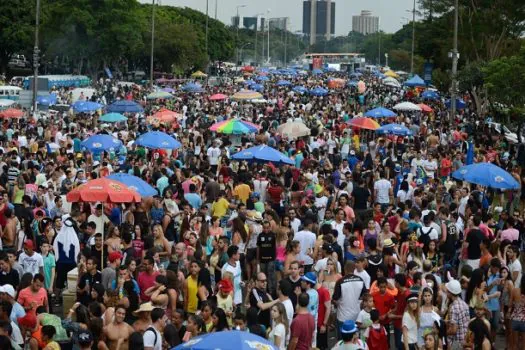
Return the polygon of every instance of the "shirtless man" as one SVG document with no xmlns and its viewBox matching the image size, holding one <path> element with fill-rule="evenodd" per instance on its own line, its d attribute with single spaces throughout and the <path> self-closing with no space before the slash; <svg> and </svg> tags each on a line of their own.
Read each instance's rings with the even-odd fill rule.
<svg viewBox="0 0 525 350">
<path fill-rule="evenodd" d="M 14 248 L 15 243 L 15 239 L 17 231 L 18 220 L 16 216 L 14 215 L 14 211 L 8 208 L 7 207 L 4 214 L 6 218 L 6 225 L 3 229 L 2 236 L 3 248 Z"/>
<path fill-rule="evenodd" d="M 114 350 L 118 349 L 123 350 L 128 350 L 128 342 L 130 335 L 135 331 L 129 324 L 124 322 L 124 319 L 126 315 L 126 309 L 122 306 L 117 306 L 115 312 L 115 317 L 113 322 L 108 325 L 104 327 L 103 332 L 107 343 L 100 343 L 100 347 L 104 350 Z"/>
</svg>

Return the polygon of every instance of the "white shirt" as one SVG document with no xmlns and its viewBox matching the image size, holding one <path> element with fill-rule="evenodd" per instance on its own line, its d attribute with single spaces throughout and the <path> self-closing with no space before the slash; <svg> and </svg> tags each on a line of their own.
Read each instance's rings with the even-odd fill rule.
<svg viewBox="0 0 525 350">
<path fill-rule="evenodd" d="M 294 234 L 298 232 L 299 232 L 299 228 L 301 224 L 301 222 L 298 218 L 294 218 L 291 222 L 290 224 L 292 229 L 293 229 Z"/>
<path fill-rule="evenodd" d="M 104 233 L 104 226 L 105 224 L 110 222 L 109 218 L 104 214 L 100 215 L 102 216 L 97 216 L 93 214 L 88 217 L 88 223 L 92 221 L 96 224 L 96 233 Z"/>
<path fill-rule="evenodd" d="M 417 168 L 424 165 L 424 160 L 422 159 L 413 158 L 411 162 L 411 173 L 415 176 L 417 173 Z"/>
<path fill-rule="evenodd" d="M 389 203 L 389 191 L 392 187 L 390 181 L 389 181 L 385 179 L 380 179 L 374 183 L 374 190 L 376 191 L 377 195 L 377 202 L 382 204 L 386 204 Z"/>
<path fill-rule="evenodd" d="M 226 262 L 222 268 L 221 273 L 223 277 L 225 272 L 229 272 L 233 274 L 234 278 L 233 280 L 234 290 L 234 296 L 233 300 L 235 305 L 241 304 L 242 302 L 242 296 L 241 279 L 242 273 L 240 265 L 240 262 L 236 262 L 236 266 L 232 266 L 229 262 Z"/>
<path fill-rule="evenodd" d="M 207 154 L 209 161 L 210 165 L 218 165 L 218 161 L 221 153 L 220 149 L 217 147 L 211 147 L 207 149 Z"/>
<path fill-rule="evenodd" d="M 519 260 L 520 259 L 515 259 L 509 266 L 508 265 L 511 276 L 513 273 L 514 272 L 518 272 L 518 276 L 516 282 L 515 280 L 514 284 L 516 288 L 520 288 L 521 284 L 522 274 L 522 266 Z"/>
<path fill-rule="evenodd" d="M 21 253 L 18 260 L 23 269 L 24 273 L 30 273 L 34 276 L 36 274 L 40 272 L 39 268 L 43 268 L 43 260 L 42 256 L 38 253 L 34 252 L 32 256 L 28 256 L 24 251 L 23 253 Z"/>
<path fill-rule="evenodd" d="M 303 262 L 304 265 L 312 265 L 314 261 L 311 257 L 306 254 L 309 249 L 313 251 L 316 241 L 316 237 L 314 233 L 307 230 L 303 230 L 294 234 L 294 240 L 300 241 L 300 251 L 298 255 L 298 260 Z"/>
<path fill-rule="evenodd" d="M 322 196 L 320 197 L 316 197 L 315 200 L 314 204 L 318 210 L 318 217 L 319 221 L 325 220 L 324 219 L 326 208 L 328 203 L 328 199 L 326 196 Z"/>
<path fill-rule="evenodd" d="M 435 171 L 436 171 L 438 167 L 437 163 L 435 159 L 431 160 L 427 160 L 424 165 L 426 173 L 428 177 L 433 179 L 434 177 Z"/>
<path fill-rule="evenodd" d="M 271 342 L 275 344 L 274 339 L 275 336 L 278 336 L 280 339 L 280 343 L 278 349 L 281 350 L 286 350 L 286 332 L 285 327 L 282 323 L 278 323 L 280 324 L 275 325 L 271 331 L 269 335 L 269 339 Z"/>
<path fill-rule="evenodd" d="M 155 330 L 156 336 L 155 338 L 155 335 L 151 329 L 146 331 L 143 335 L 143 339 L 144 347 L 150 347 L 154 349 L 155 350 L 162 350 L 162 335 L 153 325 L 149 326 Z"/>
<path fill-rule="evenodd" d="M 338 234 L 336 238 L 338 245 L 343 248 L 344 246 L 345 236 L 343 232 L 343 228 L 346 221 L 342 221 L 339 223 L 337 223 L 334 219 L 331 224 L 332 229 L 337 231 L 339 233 Z"/>
<path fill-rule="evenodd" d="M 260 195 L 260 201 L 264 203 L 265 201 L 266 203 L 266 192 L 269 182 L 268 180 L 264 179 L 261 180 L 257 179 L 253 181 L 254 191 L 254 192 L 258 192 Z"/>
<path fill-rule="evenodd" d="M 354 274 L 362 278 L 365 284 L 366 289 L 370 289 L 371 278 L 369 274 L 368 274 L 366 270 L 364 270 L 361 272 L 359 272 L 356 268 L 354 271 Z"/>
<path fill-rule="evenodd" d="M 411 317 L 408 313 L 409 312 L 405 312 L 403 315 L 402 322 L 403 327 L 406 327 L 408 331 L 407 336 L 408 345 L 409 344 L 413 344 L 417 343 L 418 327 L 416 320 Z M 404 336 L 402 337 L 403 341 L 404 341 Z"/>
</svg>

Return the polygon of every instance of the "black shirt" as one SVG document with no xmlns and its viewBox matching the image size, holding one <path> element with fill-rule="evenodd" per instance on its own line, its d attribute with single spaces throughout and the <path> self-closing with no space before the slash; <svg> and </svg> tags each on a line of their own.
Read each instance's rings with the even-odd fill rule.
<svg viewBox="0 0 525 350">
<path fill-rule="evenodd" d="M 82 304 L 86 306 L 92 301 L 91 297 L 91 293 L 92 287 L 96 282 L 101 283 L 101 273 L 98 271 L 93 275 L 89 273 L 84 273 L 81 277 L 78 283 L 78 289 L 82 289 L 87 286 L 89 287 L 86 292 L 81 293 L 77 293 L 77 300 Z"/>
<path fill-rule="evenodd" d="M 6 284 L 8 284 L 12 285 L 15 289 L 18 287 L 19 281 L 19 275 L 18 273 L 15 269 L 11 269 L 9 273 L 5 273 L 4 271 L 0 272 L 0 286 L 2 286 Z"/>
<path fill-rule="evenodd" d="M 267 233 L 264 232 L 260 233 L 257 239 L 257 245 L 259 252 L 259 261 L 262 263 L 267 263 L 275 260 L 276 256 L 276 249 L 275 234 L 271 232 Z"/>
<path fill-rule="evenodd" d="M 367 208 L 368 197 L 370 196 L 370 191 L 367 189 L 359 186 L 354 188 L 352 194 L 353 199 L 354 197 L 354 209 L 357 210 L 366 210 Z"/>
<path fill-rule="evenodd" d="M 271 301 L 266 292 L 257 288 L 253 288 L 250 294 L 249 300 L 250 302 L 250 306 L 257 308 L 257 304 L 262 301 L 264 303 Z M 270 312 L 270 308 L 265 310 L 260 310 L 258 314 L 258 322 L 263 325 L 265 325 L 268 329 L 270 326 L 271 317 Z"/>
<path fill-rule="evenodd" d="M 477 228 L 470 230 L 467 236 L 466 240 L 468 244 L 467 253 L 467 258 L 470 260 L 475 260 L 480 259 L 481 255 L 480 243 L 482 242 L 485 237 L 482 231 Z"/>
<path fill-rule="evenodd" d="M 288 281 L 289 281 L 292 287 L 291 289 L 291 293 L 288 296 L 292 303 L 294 308 L 294 312 L 295 312 L 297 303 L 297 295 L 295 294 L 295 290 L 297 287 L 301 288 L 301 278 L 294 282 L 290 277 L 288 277 Z"/>
</svg>

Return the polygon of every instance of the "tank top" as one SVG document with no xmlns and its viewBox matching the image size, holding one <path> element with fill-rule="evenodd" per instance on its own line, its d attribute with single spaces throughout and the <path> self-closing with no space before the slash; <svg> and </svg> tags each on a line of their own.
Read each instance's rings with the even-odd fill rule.
<svg viewBox="0 0 525 350">
<path fill-rule="evenodd" d="M 514 307 L 512 313 L 510 317 L 512 321 L 516 321 L 525 322 L 525 296 L 521 295 L 519 301 L 514 303 Z"/>
<path fill-rule="evenodd" d="M 42 326 L 39 326 L 37 330 L 31 334 L 31 337 L 36 339 L 38 344 L 38 347 L 41 349 L 45 348 L 46 346 L 42 339 Z"/>
<path fill-rule="evenodd" d="M 385 332 L 385 329 L 381 325 L 377 330 L 374 326 L 370 326 L 369 330 L 369 334 L 368 338 L 367 343 L 369 349 L 388 349 L 388 345 L 387 336 Z"/>
<path fill-rule="evenodd" d="M 284 262 L 286 254 L 286 247 L 279 244 L 276 248 L 276 260 L 283 262 Z"/>
<path fill-rule="evenodd" d="M 195 313 L 197 310 L 198 300 L 197 296 L 198 290 L 198 283 L 197 279 L 194 279 L 191 275 L 187 277 L 188 295 L 188 304 L 187 309 L 186 311 L 190 313 Z"/>
</svg>

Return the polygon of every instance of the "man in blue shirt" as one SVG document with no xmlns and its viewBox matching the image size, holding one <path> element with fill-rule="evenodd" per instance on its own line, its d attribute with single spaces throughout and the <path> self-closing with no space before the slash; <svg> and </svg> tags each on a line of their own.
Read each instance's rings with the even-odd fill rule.
<svg viewBox="0 0 525 350">
<path fill-rule="evenodd" d="M 490 274 L 487 280 L 488 300 L 484 306 L 489 310 L 491 314 L 490 318 L 491 328 L 491 334 L 493 338 L 495 337 L 499 326 L 500 316 L 500 305 L 499 298 L 501 294 L 501 290 L 502 288 L 500 274 L 499 272 L 501 268 L 501 261 L 496 257 L 491 259 L 490 266 Z"/>
<path fill-rule="evenodd" d="M 308 272 L 301 277 L 301 288 L 308 294 L 309 298 L 309 302 L 307 308 L 310 314 L 314 317 L 315 323 L 315 330 L 317 330 L 317 326 L 319 303 L 319 298 L 317 290 L 314 288 L 317 282 L 317 278 L 315 272 Z M 314 332 L 312 347 L 316 347 L 316 341 L 317 331 Z"/>
<path fill-rule="evenodd" d="M 185 193 L 184 198 L 189 202 L 193 209 L 197 210 L 201 207 L 202 203 L 202 200 L 200 196 L 196 193 L 196 189 L 197 189 L 195 184 L 190 184 L 189 188 L 190 192 L 191 193 Z"/>
</svg>

